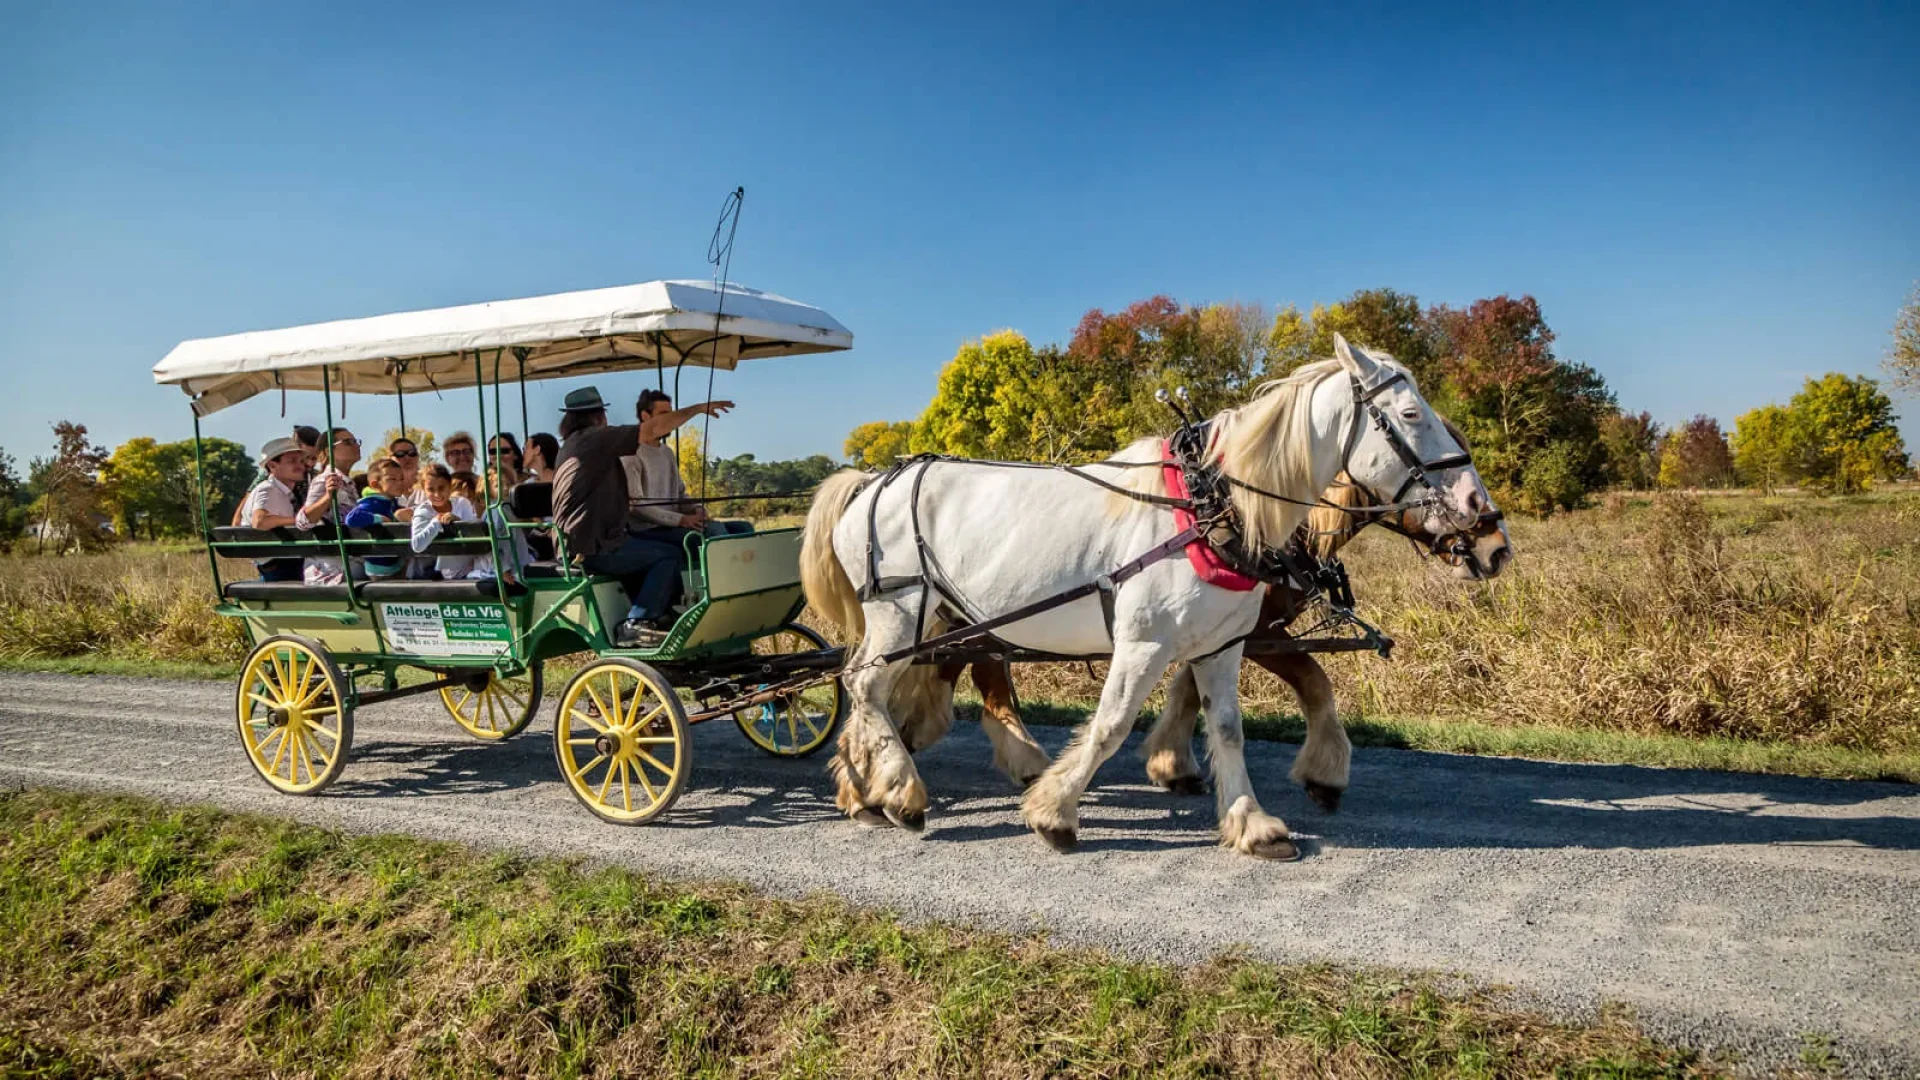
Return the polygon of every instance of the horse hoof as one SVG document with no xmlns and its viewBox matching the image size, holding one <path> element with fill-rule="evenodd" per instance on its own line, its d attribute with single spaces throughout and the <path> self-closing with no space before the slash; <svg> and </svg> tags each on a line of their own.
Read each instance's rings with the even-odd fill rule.
<svg viewBox="0 0 1920 1080">
<path fill-rule="evenodd" d="M 1072 852 L 1077 846 L 1077 830 L 1062 828 L 1036 828 L 1035 832 L 1049 847 L 1058 852 L 1065 853 Z"/>
<path fill-rule="evenodd" d="M 1247 853 L 1257 858 L 1285 862 L 1296 861 L 1301 857 L 1298 848 L 1286 837 L 1277 839 L 1255 842 L 1248 848 Z"/>
<path fill-rule="evenodd" d="M 1303 785 L 1311 800 L 1327 813 L 1337 812 L 1344 793 L 1344 789 L 1306 780 Z"/>
<path fill-rule="evenodd" d="M 855 811 L 852 816 L 852 820 L 863 827 L 871 828 L 886 827 L 891 824 L 889 820 L 885 815 L 870 808 L 862 808 Z"/>
<path fill-rule="evenodd" d="M 1208 793 L 1207 786 L 1202 777 L 1189 775 L 1174 777 L 1164 782 L 1165 789 L 1174 794 L 1184 796 L 1203 796 Z"/>
<path fill-rule="evenodd" d="M 924 832 L 926 825 L 926 814 L 924 810 L 905 812 L 896 811 L 889 806 L 885 811 L 886 820 L 901 828 L 914 833 Z"/>
</svg>

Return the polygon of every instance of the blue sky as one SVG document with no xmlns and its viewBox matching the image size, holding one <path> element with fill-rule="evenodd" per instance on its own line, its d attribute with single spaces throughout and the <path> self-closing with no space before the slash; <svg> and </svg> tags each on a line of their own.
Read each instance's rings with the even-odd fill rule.
<svg viewBox="0 0 1920 1080">
<path fill-rule="evenodd" d="M 1538 296 L 1567 356 L 1597 366 L 1626 405 L 1671 422 L 1704 410 L 1725 422 L 1827 370 L 1875 373 L 1898 305 L 1920 270 L 1920 9 L 1911 4 L 1573 6 L 1258 6 L 726 5 L 504 7 L 138 4 L 0 6 L 0 309 L 9 349 L 0 443 L 19 463 L 46 450 L 55 418 L 84 421 L 102 442 L 191 431 L 183 395 L 151 384 L 149 367 L 182 338 L 708 272 L 705 245 L 725 191 L 748 189 L 732 277 L 825 307 L 856 333 L 854 353 L 750 365 L 718 382 L 742 407 L 713 430 L 715 453 L 830 454 L 857 422 L 915 416 L 959 343 L 1003 326 L 1062 341 L 1083 312 L 1163 292 L 1185 301 L 1314 302 L 1381 285 L 1458 305 L 1504 291 Z M 207 430 L 255 444 L 282 427 L 277 404 L 263 397 L 214 417 Z M 410 403 L 409 419 L 443 430 L 470 421 L 469 396 Z M 346 421 L 365 430 L 393 423 L 392 399 L 355 398 Z M 532 393 L 538 429 L 571 383 L 545 383 Z M 293 396 L 288 419 L 318 422 L 317 396 Z M 640 375 L 597 380 L 609 396 L 637 393 Z M 1907 437 L 1920 444 L 1920 406 L 1906 400 Z"/>
</svg>

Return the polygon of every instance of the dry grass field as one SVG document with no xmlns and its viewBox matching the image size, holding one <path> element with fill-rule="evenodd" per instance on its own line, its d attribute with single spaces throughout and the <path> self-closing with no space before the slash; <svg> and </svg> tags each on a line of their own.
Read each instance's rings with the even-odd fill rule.
<svg viewBox="0 0 1920 1080">
<path fill-rule="evenodd" d="M 1849 498 L 1666 495 L 1610 498 L 1604 506 L 1551 519 L 1511 523 L 1517 561 L 1511 572 L 1485 585 L 1456 581 L 1388 533 L 1366 534 L 1345 553 L 1362 613 L 1397 642 L 1391 663 L 1366 655 L 1327 659 L 1343 711 L 1357 715 L 1465 719 L 1488 725 L 1542 725 L 1650 735 L 1711 736 L 1896 752 L 1920 751 L 1920 496 L 1903 493 Z M 1084 668 L 1066 665 L 1018 672 L 1023 697 L 1038 701 L 1082 701 L 1096 694 Z M 1291 712 L 1294 700 L 1281 682 L 1249 665 L 1242 687 L 1249 712 Z"/>
<path fill-rule="evenodd" d="M 1707 737 L 1899 755 L 1920 754 L 1920 493 L 1896 492 L 1842 499 L 1801 496 L 1610 496 L 1603 506 L 1546 520 L 1512 522 L 1517 560 L 1511 572 L 1491 583 L 1457 582 L 1391 534 L 1366 535 L 1346 552 L 1361 610 L 1399 643 L 1391 663 L 1363 654 L 1328 659 L 1343 709 L 1353 717 L 1472 723 L 1477 729 L 1540 728 L 1642 736 Z M 0 662 L 35 663 L 80 659 L 122 668 L 152 665 L 210 671 L 237 662 L 244 645 L 232 622 L 212 615 L 206 556 L 191 547 L 141 545 L 90 556 L 6 558 L 0 576 Z M 1028 665 L 1017 673 L 1024 703 L 1043 714 L 1047 706 L 1080 708 L 1095 698 L 1100 666 Z M 1243 688 L 1252 715 L 1287 716 L 1295 705 L 1282 683 L 1249 666 Z"/>
</svg>

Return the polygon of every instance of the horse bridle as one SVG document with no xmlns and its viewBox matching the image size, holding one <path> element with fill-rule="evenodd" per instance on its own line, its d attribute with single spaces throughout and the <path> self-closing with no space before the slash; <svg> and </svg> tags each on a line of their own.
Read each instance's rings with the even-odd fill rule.
<svg viewBox="0 0 1920 1080">
<path fill-rule="evenodd" d="M 1370 515 L 1364 520 L 1407 538 L 1417 546 L 1424 545 L 1428 554 L 1461 561 L 1479 573 L 1483 573 L 1468 537 L 1471 532 L 1504 519 L 1503 513 L 1495 508 L 1480 512 L 1468 525 L 1440 535 L 1410 530 L 1395 518 L 1407 508 L 1438 508 L 1451 524 L 1457 524 L 1460 518 L 1430 474 L 1446 470 L 1472 466 L 1471 454 L 1465 451 L 1424 462 L 1375 399 L 1409 376 L 1403 371 L 1397 371 L 1368 388 L 1358 376 L 1349 375 L 1355 407 L 1352 420 L 1342 446 L 1342 468 L 1355 486 L 1379 502 L 1376 492 L 1355 480 L 1349 466 L 1365 422 L 1369 421 L 1380 431 L 1388 446 L 1407 470 L 1406 477 L 1385 504 L 1404 507 L 1392 514 Z M 1426 492 L 1423 497 L 1408 504 L 1405 496 L 1416 486 Z"/>
<path fill-rule="evenodd" d="M 1364 423 L 1369 420 L 1382 435 L 1390 449 L 1407 470 L 1407 475 L 1386 504 L 1396 506 L 1405 503 L 1408 492 L 1417 486 L 1425 492 L 1424 496 L 1408 505 L 1439 509 L 1452 524 L 1460 519 L 1432 478 L 1431 473 L 1471 466 L 1474 462 L 1466 451 L 1424 462 L 1398 428 L 1376 402 L 1378 397 L 1396 385 L 1410 380 L 1406 372 L 1396 371 L 1371 387 L 1366 387 L 1358 376 L 1349 375 L 1354 404 L 1353 417 L 1342 444 L 1341 469 L 1352 477 L 1351 458 L 1361 436 Z"/>
</svg>

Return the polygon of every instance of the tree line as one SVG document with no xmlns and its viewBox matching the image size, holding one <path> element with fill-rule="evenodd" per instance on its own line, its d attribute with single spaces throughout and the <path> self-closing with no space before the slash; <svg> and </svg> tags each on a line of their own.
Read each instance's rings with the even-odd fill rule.
<svg viewBox="0 0 1920 1080">
<path fill-rule="evenodd" d="M 145 436 L 129 439 L 110 452 L 92 440 L 85 425 L 63 420 L 53 425 L 54 445 L 49 456 L 33 459 L 22 477 L 12 457 L 0 448 L 0 550 L 24 542 L 39 550 L 95 549 L 115 540 L 185 538 L 199 536 L 198 504 L 200 477 L 204 473 L 208 520 L 213 525 L 225 524 L 261 474 L 249 451 L 239 443 L 216 437 L 203 438 L 197 463 L 192 439 L 164 443 Z M 714 497 L 755 496 L 717 505 L 717 513 L 760 516 L 805 512 L 805 494 L 843 465 L 824 454 L 790 461 L 761 461 L 751 454 L 707 459 L 703 487 L 699 433 L 686 430 L 678 442 L 681 472 L 690 492 Z M 433 456 L 436 440 L 433 431 L 410 426 L 406 432 L 425 458 Z M 401 432 L 397 427 L 385 432 L 379 446 L 389 445 Z"/>
<path fill-rule="evenodd" d="M 1578 507 L 1599 489 L 1801 485 L 1845 494 L 1909 473 L 1911 463 L 1895 424 L 1893 402 L 1874 379 L 1835 373 L 1809 379 L 1787 403 L 1765 405 L 1738 416 L 1730 433 L 1704 414 L 1664 430 L 1647 411 L 1625 412 L 1596 369 L 1556 354 L 1554 334 L 1532 296 L 1486 298 L 1457 309 L 1389 289 L 1368 289 L 1336 302 L 1270 312 L 1249 303 L 1183 305 L 1159 295 L 1114 312 L 1087 311 L 1065 344 L 1035 344 L 1008 329 L 965 343 L 940 373 L 932 400 L 915 420 L 861 424 L 845 440 L 844 453 L 855 465 L 881 469 L 913 453 L 1061 462 L 1093 461 L 1170 424 L 1155 391 L 1183 388 L 1204 415 L 1244 400 L 1259 384 L 1332 352 L 1333 334 L 1389 352 L 1410 368 L 1430 401 L 1466 431 L 1479 469 L 1503 505 L 1539 514 Z M 210 521 L 226 522 L 259 475 L 248 449 L 230 439 L 206 438 L 196 459 L 193 442 L 136 437 L 109 451 L 92 441 L 84 424 L 59 421 L 50 455 L 30 460 L 25 472 L 0 448 L 0 546 L 29 537 L 44 547 L 96 546 L 116 537 L 156 539 L 197 535 L 196 496 L 203 472 Z M 714 496 L 760 496 L 807 492 L 841 466 L 824 454 L 788 461 L 707 457 L 697 433 L 689 430 L 676 443 L 688 490 Z M 1897 315 L 1883 364 L 1894 387 L 1920 394 L 1920 284 Z M 721 503 L 719 513 L 761 515 L 801 512 L 806 499 L 797 496 Z M 431 431 L 408 429 L 425 457 L 434 451 Z"/>
<path fill-rule="evenodd" d="M 1785 405 L 1771 405 L 1740 416 L 1730 437 L 1713 417 L 1698 416 L 1668 430 L 1646 412 L 1625 412 L 1598 370 L 1557 353 L 1554 333 L 1534 297 L 1501 295 L 1456 308 L 1389 289 L 1365 289 L 1337 302 L 1269 311 L 1244 302 L 1186 305 L 1158 295 L 1115 312 L 1087 311 L 1064 344 L 1035 344 L 1017 331 L 1003 330 L 964 344 L 940 372 L 933 397 L 917 419 L 863 423 L 849 434 L 843 450 L 854 464 L 877 469 L 915 453 L 1058 462 L 1096 461 L 1142 436 L 1167 430 L 1171 417 L 1155 393 L 1184 387 L 1203 416 L 1244 400 L 1262 383 L 1332 353 L 1333 335 L 1390 353 L 1409 368 L 1430 402 L 1466 432 L 1479 470 L 1502 505 L 1541 515 L 1579 507 L 1601 489 L 1799 484 L 1846 493 L 1907 474 L 1910 465 L 1894 422 L 1892 402 L 1873 379 L 1835 373 L 1811 380 Z M 1919 289 L 1896 325 L 1888 366 L 1898 384 L 1920 387 L 1920 359 L 1895 366 L 1903 331 L 1912 357 L 1920 354 Z"/>
</svg>

